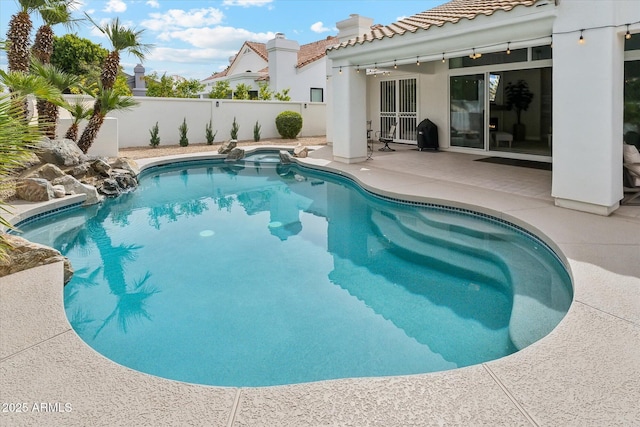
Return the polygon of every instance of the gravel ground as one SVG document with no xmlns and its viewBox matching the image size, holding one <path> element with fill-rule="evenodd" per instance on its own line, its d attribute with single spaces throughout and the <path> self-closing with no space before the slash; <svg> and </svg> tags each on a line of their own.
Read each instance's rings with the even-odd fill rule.
<svg viewBox="0 0 640 427">
<path fill-rule="evenodd" d="M 124 148 L 119 151 L 120 157 L 127 157 L 135 160 L 138 159 L 171 155 L 212 151 L 216 152 L 223 142 L 217 142 L 212 145 L 200 144 L 191 144 L 185 147 L 177 145 L 167 146 L 160 146 L 153 148 L 149 146 L 144 147 Z M 292 140 L 288 139 L 270 139 L 262 140 L 256 143 L 252 140 L 246 141 L 239 141 L 237 146 L 241 147 L 245 146 L 268 145 L 289 146 L 293 147 L 299 144 L 304 146 L 319 145 L 326 145 L 326 136 L 318 137 L 305 137 Z"/>
</svg>

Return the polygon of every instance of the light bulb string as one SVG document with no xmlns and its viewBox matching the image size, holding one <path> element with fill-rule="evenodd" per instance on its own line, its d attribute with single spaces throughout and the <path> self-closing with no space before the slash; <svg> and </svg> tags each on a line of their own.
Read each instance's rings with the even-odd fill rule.
<svg viewBox="0 0 640 427">
<path fill-rule="evenodd" d="M 467 48 L 463 48 L 440 53 L 428 54 L 402 58 L 396 58 L 392 60 L 377 63 L 374 72 L 377 72 L 377 68 L 379 64 L 383 64 L 393 65 L 395 69 L 398 65 L 409 64 L 413 63 L 419 65 L 420 60 L 433 59 L 437 57 L 443 59 L 467 55 L 471 52 L 476 54 L 481 53 L 497 52 L 506 45 L 506 49 L 511 53 L 511 46 L 538 41 L 546 41 L 556 35 L 579 34 L 584 41 L 586 31 L 611 28 L 626 30 L 625 39 L 629 38 L 630 27 L 640 23 L 640 21 L 636 21 L 623 24 L 613 24 L 589 27 L 563 31 L 552 32 L 550 36 L 539 37 L 515 40 Z M 344 65 L 340 66 L 332 66 L 333 70 L 341 67 L 348 68 L 355 68 L 355 65 Z M 365 68 L 370 67 L 374 64 L 359 64 L 357 68 Z"/>
</svg>

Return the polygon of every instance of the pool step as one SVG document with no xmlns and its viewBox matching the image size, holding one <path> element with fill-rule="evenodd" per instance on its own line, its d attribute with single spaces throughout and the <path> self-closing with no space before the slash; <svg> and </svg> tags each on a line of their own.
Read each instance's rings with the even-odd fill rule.
<svg viewBox="0 0 640 427">
<path fill-rule="evenodd" d="M 549 257 L 546 249 L 532 244 L 523 237 L 507 232 L 501 233 L 499 225 L 487 224 L 466 224 L 465 218 L 458 218 L 454 215 L 447 219 L 446 213 L 436 214 L 429 212 L 409 212 L 402 210 L 386 209 L 373 211 L 371 217 L 373 224 L 388 243 L 397 250 L 416 255 L 426 260 L 428 265 L 448 271 L 454 270 L 455 275 L 476 280 L 484 279 L 484 283 L 503 286 L 510 290 L 513 297 L 513 305 L 510 326 L 510 336 L 516 348 L 521 349 L 542 338 L 549 331 L 543 326 L 549 322 L 559 322 L 571 302 L 571 290 L 562 285 L 558 276 L 550 273 L 541 266 L 544 262 L 541 257 Z"/>
<path fill-rule="evenodd" d="M 396 250 L 419 257 L 422 263 L 439 271 L 448 272 L 454 275 L 473 281 L 489 284 L 507 289 L 508 279 L 505 275 L 505 270 L 501 265 L 501 260 L 481 247 L 481 242 L 475 238 L 463 237 L 457 233 L 453 233 L 440 229 L 431 227 L 423 222 L 419 217 L 387 211 L 378 211 L 374 210 L 371 215 L 371 220 L 381 236 Z"/>
</svg>

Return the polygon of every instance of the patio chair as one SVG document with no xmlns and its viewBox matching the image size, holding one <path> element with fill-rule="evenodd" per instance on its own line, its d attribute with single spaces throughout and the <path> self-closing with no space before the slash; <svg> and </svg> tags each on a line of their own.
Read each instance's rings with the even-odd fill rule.
<svg viewBox="0 0 640 427">
<path fill-rule="evenodd" d="M 634 145 L 624 144 L 623 147 L 623 157 L 624 161 L 623 166 L 624 175 L 623 180 L 623 188 L 625 195 L 620 204 L 639 204 L 637 203 L 630 203 L 640 197 L 640 154 Z"/>
<path fill-rule="evenodd" d="M 388 144 L 394 141 L 396 130 L 396 124 L 394 123 L 390 128 L 388 132 L 385 133 L 381 131 L 377 132 L 377 136 L 378 140 L 384 144 L 384 146 L 378 150 L 380 151 L 395 151 L 394 149 L 390 148 Z"/>
</svg>

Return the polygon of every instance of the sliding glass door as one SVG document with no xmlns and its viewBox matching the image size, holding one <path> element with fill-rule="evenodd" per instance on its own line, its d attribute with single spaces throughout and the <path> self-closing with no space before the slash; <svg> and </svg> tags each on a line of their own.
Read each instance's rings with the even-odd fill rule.
<svg viewBox="0 0 640 427">
<path fill-rule="evenodd" d="M 485 107 L 485 78 L 484 74 L 475 74 L 477 75 L 457 76 L 450 76 L 450 135 L 451 145 L 455 147 L 464 147 L 484 149 L 485 121 L 484 117 Z"/>
</svg>

